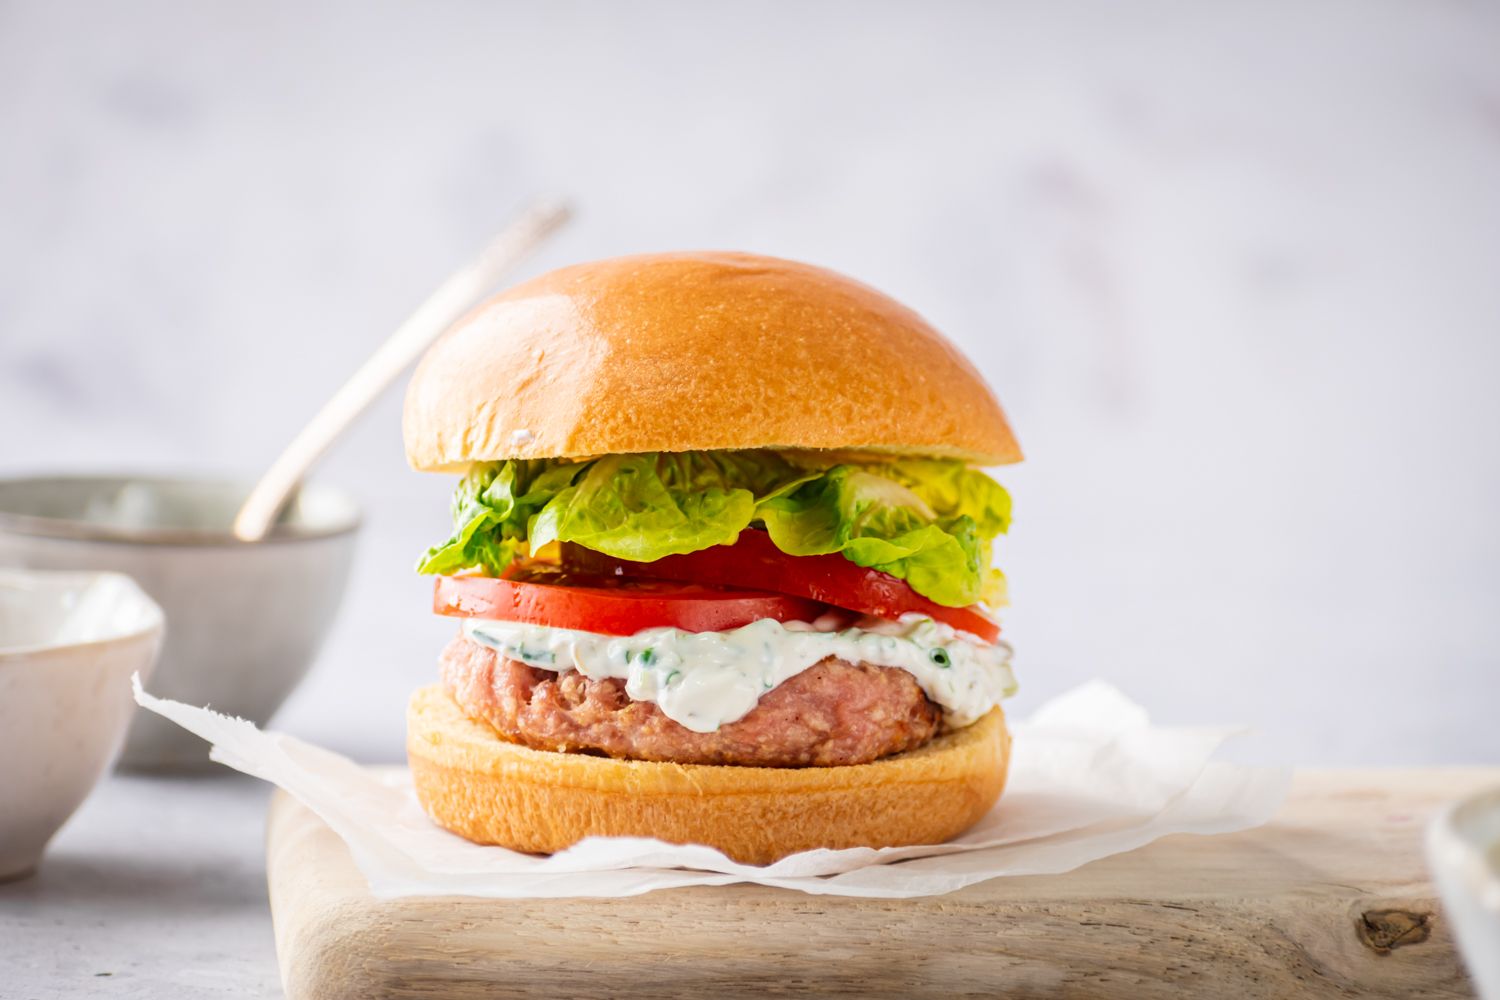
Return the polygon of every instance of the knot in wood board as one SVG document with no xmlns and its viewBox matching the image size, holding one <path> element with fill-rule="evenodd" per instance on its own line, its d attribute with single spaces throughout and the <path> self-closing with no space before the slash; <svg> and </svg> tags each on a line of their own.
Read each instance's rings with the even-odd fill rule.
<svg viewBox="0 0 1500 1000">
<path fill-rule="evenodd" d="M 1355 929 L 1361 943 L 1380 955 L 1388 955 L 1393 949 L 1426 941 L 1430 937 L 1433 914 L 1405 909 L 1380 909 L 1364 911 L 1355 919 Z"/>
</svg>

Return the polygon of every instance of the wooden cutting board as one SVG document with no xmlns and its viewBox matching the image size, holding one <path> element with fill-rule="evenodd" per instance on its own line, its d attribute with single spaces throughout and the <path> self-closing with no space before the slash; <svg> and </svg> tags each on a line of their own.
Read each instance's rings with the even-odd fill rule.
<svg viewBox="0 0 1500 1000">
<path fill-rule="evenodd" d="M 997 879 L 941 897 L 892 901 L 816 896 L 757 886 L 672 889 L 624 899 L 502 901 L 460 897 L 374 900 L 340 839 L 307 810 L 282 793 L 273 800 L 267 837 L 270 895 L 283 980 L 290 1000 L 393 997 L 745 997 L 774 995 L 1079 997 L 1115 999 L 1173 997 L 1473 997 L 1425 869 L 1421 849 L 1424 824 L 1442 802 L 1500 781 L 1500 769 L 1316 771 L 1299 774 L 1291 797 L 1274 823 L 1254 831 L 1215 837 L 1174 836 L 1064 875 Z"/>
</svg>

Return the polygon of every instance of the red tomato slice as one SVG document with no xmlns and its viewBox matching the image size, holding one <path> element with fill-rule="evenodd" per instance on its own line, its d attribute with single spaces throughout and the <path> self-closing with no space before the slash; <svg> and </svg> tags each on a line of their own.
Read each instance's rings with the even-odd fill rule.
<svg viewBox="0 0 1500 1000">
<path fill-rule="evenodd" d="M 723 586 L 746 587 L 805 598 L 882 618 L 895 619 L 906 613 L 920 613 L 991 643 L 999 639 L 1000 627 L 975 606 L 956 608 L 937 604 L 914 591 L 906 582 L 888 574 L 860 566 L 837 554 L 791 556 L 778 549 L 763 530 L 744 530 L 734 545 L 717 546 L 691 553 L 670 556 L 648 563 L 626 562 L 573 544 L 563 546 L 563 563 L 567 567 L 597 574 L 618 574 L 624 577 L 665 579 Z"/>
<path fill-rule="evenodd" d="M 781 594 L 652 580 L 629 580 L 555 571 L 523 570 L 506 578 L 475 576 L 438 577 L 435 584 L 434 611 L 441 615 L 507 620 L 614 635 L 630 635 L 651 627 L 673 627 L 692 632 L 721 631 L 736 628 L 767 617 L 780 621 L 812 621 L 827 610 L 817 601 Z"/>
</svg>

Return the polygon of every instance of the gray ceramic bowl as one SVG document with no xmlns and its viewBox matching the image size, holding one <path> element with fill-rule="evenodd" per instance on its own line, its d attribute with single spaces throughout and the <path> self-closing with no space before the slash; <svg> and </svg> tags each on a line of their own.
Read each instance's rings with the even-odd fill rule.
<svg viewBox="0 0 1500 1000">
<path fill-rule="evenodd" d="M 344 493 L 320 485 L 305 488 L 264 542 L 239 543 L 228 529 L 249 485 L 219 481 L 141 477 L 37 477 L 0 480 L 0 566 L 77 570 L 113 570 L 131 575 L 166 612 L 166 641 L 151 685 L 152 693 L 266 723 L 302 677 L 316 655 L 341 600 L 349 569 L 360 511 Z M 120 763 L 136 769 L 178 769 L 208 766 L 205 749 L 199 738 L 152 714 L 136 713 Z"/>
</svg>

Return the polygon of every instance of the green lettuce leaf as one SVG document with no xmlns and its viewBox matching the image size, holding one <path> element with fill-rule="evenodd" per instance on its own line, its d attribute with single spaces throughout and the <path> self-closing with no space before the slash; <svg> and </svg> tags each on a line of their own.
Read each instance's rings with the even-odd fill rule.
<svg viewBox="0 0 1500 1000">
<path fill-rule="evenodd" d="M 761 509 L 761 519 L 776 547 L 792 555 L 839 553 L 854 562 L 904 579 L 919 593 L 942 605 L 965 606 L 985 598 L 989 574 L 990 549 L 974 518 L 955 503 L 935 508 L 922 494 L 898 481 L 894 464 L 874 467 L 839 466 L 786 496 L 771 500 Z"/>
<path fill-rule="evenodd" d="M 418 566 L 420 572 L 446 574 L 474 568 L 497 575 L 517 556 L 553 542 L 571 542 L 618 558 L 644 562 L 734 542 L 746 527 L 763 526 L 779 549 L 794 555 L 840 553 L 852 561 L 905 579 L 916 591 L 941 604 L 953 606 L 1003 601 L 1003 579 L 990 565 L 992 539 L 1009 528 L 1010 496 L 987 476 L 956 461 L 916 459 L 812 469 L 770 450 L 614 455 L 583 462 L 536 460 L 478 464 L 462 480 L 453 502 L 455 531 L 448 541 L 428 551 Z"/>
<path fill-rule="evenodd" d="M 477 464 L 466 473 L 454 495 L 452 506 L 455 533 L 445 542 L 428 550 L 419 562 L 418 572 L 426 574 L 449 574 L 476 567 L 491 575 L 499 575 L 521 551 L 528 536 L 529 521 L 548 503 L 568 487 L 587 465 L 579 463 L 556 463 L 545 460 L 518 460 L 501 463 Z"/>
<path fill-rule="evenodd" d="M 910 489 L 922 499 L 939 518 L 971 517 L 981 537 L 988 539 L 1007 532 L 1011 519 L 1011 500 L 1009 494 L 986 474 L 955 461 L 914 459 L 895 462 L 882 468 L 886 475 Z"/>
<path fill-rule="evenodd" d="M 730 543 L 755 519 L 757 505 L 817 475 L 797 468 L 771 452 L 698 452 L 694 453 L 615 455 L 596 460 L 578 482 L 551 499 L 531 526 L 530 542 L 537 548 L 552 541 L 572 542 L 618 558 L 642 562 Z"/>
</svg>

